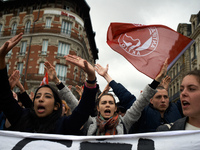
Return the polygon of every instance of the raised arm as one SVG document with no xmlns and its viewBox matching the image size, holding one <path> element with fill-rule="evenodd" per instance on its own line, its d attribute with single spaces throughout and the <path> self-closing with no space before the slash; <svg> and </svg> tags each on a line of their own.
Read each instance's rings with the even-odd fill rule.
<svg viewBox="0 0 200 150">
<path fill-rule="evenodd" d="M 94 113 L 96 95 L 98 91 L 99 88 L 97 84 L 96 83 L 96 79 L 94 67 L 88 62 L 80 57 L 73 55 L 68 55 L 64 58 L 70 63 L 76 65 L 85 71 L 85 74 L 86 72 L 88 76 L 88 80 L 85 83 L 85 84 L 82 96 L 80 102 L 76 108 L 75 108 L 70 117 L 76 118 L 78 119 L 72 119 L 75 121 L 79 123 L 77 124 L 85 123 L 88 119 L 89 116 Z M 73 121 L 72 124 L 74 126 L 78 123 L 73 124 Z"/>
<path fill-rule="evenodd" d="M 68 56 L 64 56 L 67 61 L 72 63 L 72 64 L 76 65 L 81 68 L 85 71 L 85 74 L 86 72 L 88 76 L 87 77 L 88 79 L 86 80 L 90 82 L 86 82 L 86 85 L 90 87 L 95 85 L 96 83 L 96 79 L 95 70 L 93 66 L 88 62 L 80 57 L 73 55 L 66 55 Z"/>
<path fill-rule="evenodd" d="M 100 76 L 104 77 L 107 82 L 109 83 L 113 80 L 109 74 L 108 73 L 108 65 L 107 63 L 106 68 L 103 67 L 99 64 L 95 64 L 95 70 Z"/>
<path fill-rule="evenodd" d="M 171 81 L 171 77 L 169 76 L 167 76 L 162 80 L 161 84 L 168 92 L 169 85 Z"/>
<path fill-rule="evenodd" d="M 136 97 L 132 94 L 121 84 L 114 81 L 108 73 L 108 66 L 107 64 L 106 68 L 102 67 L 100 64 L 96 64 L 95 66 L 95 70 L 100 76 L 104 77 L 106 81 L 107 81 L 109 85 L 113 90 L 113 91 L 118 98 L 120 102 L 120 103 L 124 108 L 129 109 L 132 105 L 132 104 L 136 99 Z"/>
<path fill-rule="evenodd" d="M 77 85 L 75 86 L 77 93 L 78 93 L 80 98 L 78 99 L 80 100 L 82 96 L 83 90 L 83 86 L 79 86 Z"/>
<path fill-rule="evenodd" d="M 5 58 L 6 54 L 19 42 L 22 38 L 23 33 L 21 33 L 17 35 L 5 42 L 0 48 L 0 69 L 4 69 L 6 67 Z"/>
<path fill-rule="evenodd" d="M 129 108 L 123 118 L 123 121 L 126 128 L 127 132 L 129 131 L 131 126 L 139 119 L 144 108 L 149 104 L 150 100 L 155 94 L 157 92 L 156 89 L 159 84 L 162 80 L 162 78 L 166 75 L 168 63 L 166 58 L 166 60 L 165 63 L 164 63 L 160 72 L 156 77 L 151 84 L 146 86 L 143 91 L 139 96 L 138 98 L 133 104 L 130 109 Z"/>
<path fill-rule="evenodd" d="M 60 94 L 61 99 L 65 100 L 68 106 L 70 107 L 71 111 L 73 111 L 78 104 L 78 101 L 74 95 L 69 88 L 62 83 L 58 78 L 56 72 L 55 67 L 50 64 L 49 62 L 45 62 L 45 68 L 48 73 L 48 75 L 49 79 L 53 81 L 55 83 L 59 90 L 58 89 L 59 96 Z"/>
<path fill-rule="evenodd" d="M 8 80 L 9 80 L 9 82 L 11 90 L 13 90 L 13 89 L 19 81 L 20 75 L 19 76 L 19 72 L 20 71 L 16 70 L 14 71 L 13 72 L 11 76 L 10 76 Z"/>
<path fill-rule="evenodd" d="M 13 97 L 13 95 L 10 89 L 6 67 L 5 58 L 6 54 L 22 39 L 22 33 L 19 34 L 10 39 L 6 42 L 0 47 L 0 84 L 1 82 L 0 89 L 0 109 L 3 110 L 4 113 L 9 120 L 9 121 L 11 124 L 11 125 L 16 123 L 18 121 L 22 114 L 22 110 L 23 110 L 18 104 L 16 100 Z"/>
</svg>

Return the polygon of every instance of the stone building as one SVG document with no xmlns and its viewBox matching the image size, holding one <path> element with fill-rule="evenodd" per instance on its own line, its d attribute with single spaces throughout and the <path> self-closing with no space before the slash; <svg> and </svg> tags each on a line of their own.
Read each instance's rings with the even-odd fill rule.
<svg viewBox="0 0 200 150">
<path fill-rule="evenodd" d="M 94 65 L 97 58 L 98 60 L 98 50 L 94 38 L 95 34 L 92 28 L 90 17 L 90 8 L 85 0 L 12 0 L 8 1 L 0 1 L 0 45 L 15 35 L 21 32 L 24 34 L 22 40 L 7 54 L 6 59 L 7 67 L 9 76 L 16 69 L 20 71 L 21 77 L 21 81 L 25 88 L 30 91 L 34 91 L 35 88 L 39 86 L 44 76 L 44 62 L 48 61 L 55 66 L 58 77 L 68 85 L 81 85 L 84 81 L 86 77 L 84 72 L 76 66 L 67 63 L 63 56 L 69 54 L 77 55 L 85 59 Z"/>
<path fill-rule="evenodd" d="M 178 25 L 177 32 L 178 32 L 194 40 L 194 42 L 185 52 L 175 63 L 170 69 L 169 68 L 168 74 L 171 78 L 171 82 L 169 88 L 169 92 L 170 100 L 175 101 L 179 99 L 180 92 L 180 85 L 184 74 L 192 70 L 199 69 L 200 69 L 200 11 L 196 14 L 192 14 L 190 18 L 190 20 L 191 24 L 181 23 Z"/>
</svg>

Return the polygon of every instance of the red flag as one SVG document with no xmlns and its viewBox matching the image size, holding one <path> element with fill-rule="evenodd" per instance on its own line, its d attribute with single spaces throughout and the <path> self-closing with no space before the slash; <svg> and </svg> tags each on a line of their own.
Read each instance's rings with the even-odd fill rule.
<svg viewBox="0 0 200 150">
<path fill-rule="evenodd" d="M 41 86 L 47 84 L 48 84 L 48 73 L 46 72 L 44 77 L 40 85 Z"/>
<path fill-rule="evenodd" d="M 143 25 L 139 24 L 121 23 L 111 23 L 108 29 L 107 34 L 107 43 L 111 48 L 125 57 L 136 69 L 150 77 L 150 78 L 154 79 L 160 71 L 161 68 L 167 57 L 168 59 L 168 64 L 169 64 L 168 68 L 170 68 L 186 49 L 193 43 L 192 39 L 188 38 L 166 26 L 160 25 Z"/>
</svg>

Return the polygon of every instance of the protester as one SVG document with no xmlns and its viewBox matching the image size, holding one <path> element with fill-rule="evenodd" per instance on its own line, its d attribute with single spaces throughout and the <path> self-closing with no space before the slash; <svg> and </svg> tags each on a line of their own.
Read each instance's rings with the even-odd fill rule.
<svg viewBox="0 0 200 150">
<path fill-rule="evenodd" d="M 146 105 L 148 105 L 150 98 L 156 93 L 155 89 L 166 73 L 167 69 L 167 60 L 166 60 L 161 71 L 160 72 L 153 82 L 149 85 L 147 85 L 139 97 L 132 105 L 127 111 L 125 115 L 122 117 L 120 116 L 116 113 L 117 109 L 116 103 L 113 95 L 109 93 L 105 93 L 101 95 L 98 99 L 98 102 L 97 107 L 98 113 L 97 117 L 93 117 L 90 121 L 91 122 L 89 125 L 87 134 L 90 135 L 108 135 L 123 134 L 128 133 L 129 130 L 133 123 L 137 121 L 140 117 L 142 111 Z M 105 69 L 98 64 L 96 66 L 95 64 L 95 69 L 98 73 L 100 75 L 105 78 L 108 83 L 113 80 L 112 79 L 106 69 Z"/>
<path fill-rule="evenodd" d="M 120 99 L 119 102 L 116 103 L 117 107 L 117 111 L 118 115 L 121 115 L 123 117 L 125 114 L 127 110 L 126 107 L 125 109 L 123 105 L 121 105 Z M 98 98 L 103 94 L 108 93 L 111 87 L 110 87 L 108 83 L 102 92 L 99 96 Z M 130 106 L 127 107 L 130 108 Z"/>
<path fill-rule="evenodd" d="M 152 132 L 156 131 L 156 128 L 161 125 L 165 123 L 169 123 L 175 121 L 183 116 L 180 101 L 176 102 L 178 103 L 173 103 L 169 102 L 168 92 L 163 88 L 161 89 L 160 85 L 157 89 L 157 92 L 150 101 L 151 103 L 147 106 L 146 106 L 142 112 L 142 114 L 138 121 L 134 123 L 129 132 L 130 133 L 135 133 Z M 118 83 L 117 83 L 111 78 L 106 80 L 109 84 L 109 85 L 113 90 L 113 91 L 120 101 L 120 106 L 121 106 L 126 109 L 129 105 L 135 101 L 135 96 L 128 91 L 122 84 Z M 168 85 L 170 81 L 168 75 L 163 81 L 162 83 L 165 87 L 167 90 Z M 163 107 L 161 112 L 158 107 L 157 109 L 155 105 L 156 104 L 156 100 L 161 106 L 163 102 L 165 106 L 164 110 Z M 104 68 L 98 64 L 97 68 L 102 69 L 102 72 L 107 73 L 108 69 L 108 65 Z M 105 78 L 106 78 L 107 74 L 104 74 Z"/>
<path fill-rule="evenodd" d="M 140 118 L 132 127 L 130 131 L 130 133 L 137 133 L 148 132 L 152 132 L 156 131 L 157 127 L 166 123 L 170 123 L 175 121 L 183 117 L 180 100 L 179 99 L 176 103 L 172 102 L 169 102 L 169 100 L 168 91 L 162 86 L 158 86 L 157 89 L 158 92 L 156 93 L 150 101 L 150 104 L 144 109 Z"/>
<path fill-rule="evenodd" d="M 183 113 L 186 117 L 180 119 L 170 124 L 166 124 L 158 127 L 157 131 L 179 130 L 200 130 L 200 70 L 195 70 L 187 73 L 183 79 L 180 88 L 180 99 L 183 112 Z"/>
<path fill-rule="evenodd" d="M 31 109 L 27 109 L 21 108 L 13 97 L 8 80 L 7 70 L 6 68 L 5 57 L 8 52 L 22 39 L 22 32 L 9 40 L 2 46 L 0 48 L 0 84 L 1 82 L 0 91 L 0 108 L 4 113 L 10 122 L 13 130 L 25 132 L 49 133 L 56 134 L 71 134 L 73 135 L 77 133 L 81 127 L 87 120 L 95 104 L 95 97 L 98 90 L 98 85 L 92 80 L 96 79 L 95 72 L 93 68 L 90 64 L 85 61 L 80 60 L 80 63 L 78 58 L 76 61 L 80 64 L 79 66 L 88 74 L 88 79 L 84 86 L 84 90 L 82 98 L 78 106 L 74 110 L 70 116 L 65 116 L 61 117 L 62 109 L 62 103 L 60 98 L 56 90 L 49 85 L 45 85 L 41 86 L 36 90 L 33 101 L 33 106 Z M 66 61 L 69 62 L 74 58 L 70 55 L 65 57 Z"/>
</svg>

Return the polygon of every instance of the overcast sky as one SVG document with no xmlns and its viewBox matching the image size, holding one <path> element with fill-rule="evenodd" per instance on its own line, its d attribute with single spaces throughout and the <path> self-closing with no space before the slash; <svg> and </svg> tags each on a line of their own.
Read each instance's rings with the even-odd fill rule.
<svg viewBox="0 0 200 150">
<path fill-rule="evenodd" d="M 177 30 L 178 23 L 190 23 L 189 21 L 192 14 L 197 14 L 200 10 L 200 0 L 167 0 L 163 1 L 159 0 L 142 0 L 138 1 L 134 0 L 86 0 L 86 1 L 90 7 L 90 15 L 94 32 L 96 32 L 95 39 L 97 47 L 99 50 L 99 60 L 95 61 L 104 67 L 109 63 L 109 70 L 108 72 L 113 79 L 118 82 L 122 84 L 132 93 L 138 98 L 140 92 L 146 85 L 153 80 L 141 73 L 137 70 L 121 55 L 114 51 L 108 46 L 106 42 L 107 30 L 111 22 L 136 23 L 148 25 L 159 24 L 165 25 L 175 30 Z M 107 84 L 107 83 L 103 78 L 97 75 L 98 81 L 102 91 Z"/>
</svg>

